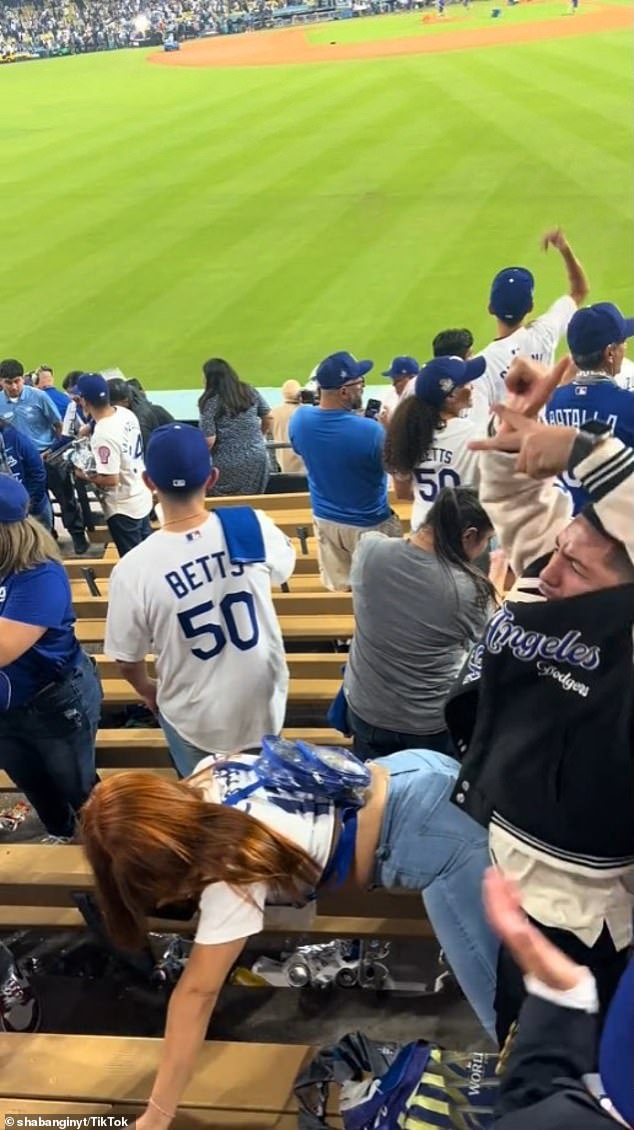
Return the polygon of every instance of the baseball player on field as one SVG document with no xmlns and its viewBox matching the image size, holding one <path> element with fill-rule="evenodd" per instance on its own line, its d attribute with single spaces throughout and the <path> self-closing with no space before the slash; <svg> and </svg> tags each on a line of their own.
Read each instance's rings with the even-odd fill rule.
<svg viewBox="0 0 634 1130">
<path fill-rule="evenodd" d="M 147 448 L 145 482 L 158 495 L 163 527 L 116 564 L 111 579 L 105 650 L 150 709 L 158 714 L 177 772 L 186 777 L 205 754 L 225 755 L 258 747 L 264 734 L 278 734 L 283 724 L 289 679 L 283 642 L 271 594 L 271 585 L 284 583 L 294 570 L 295 551 L 287 538 L 264 513 L 245 507 L 227 507 L 210 513 L 205 506 L 205 494 L 218 481 L 205 438 L 198 428 L 176 423 L 156 428 Z M 156 679 L 149 677 L 146 654 L 155 651 Z"/>
</svg>

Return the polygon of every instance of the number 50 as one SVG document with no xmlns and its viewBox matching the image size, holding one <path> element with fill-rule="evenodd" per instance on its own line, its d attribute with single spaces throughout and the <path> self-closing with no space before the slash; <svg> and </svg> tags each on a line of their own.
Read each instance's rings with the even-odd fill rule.
<svg viewBox="0 0 634 1130">
<path fill-rule="evenodd" d="M 224 627 L 206 618 L 203 622 L 195 623 L 197 619 L 213 611 L 214 601 L 207 601 L 176 614 L 186 639 L 193 639 L 204 636 L 209 636 L 212 642 L 210 647 L 191 647 L 192 654 L 202 660 L 208 660 L 219 655 L 229 641 L 240 650 L 245 651 L 255 647 L 259 639 L 259 627 L 256 616 L 253 595 L 247 591 L 227 594 L 219 603 L 218 610 L 224 623 Z M 246 613 L 247 622 L 239 625 L 236 620 L 237 607 L 242 605 Z M 240 630 L 246 627 L 247 631 L 243 635 Z"/>
</svg>

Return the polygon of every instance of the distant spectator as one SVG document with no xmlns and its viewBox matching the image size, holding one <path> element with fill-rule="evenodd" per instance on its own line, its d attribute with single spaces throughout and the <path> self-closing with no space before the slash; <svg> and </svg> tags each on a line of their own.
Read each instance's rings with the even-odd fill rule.
<svg viewBox="0 0 634 1130">
<path fill-rule="evenodd" d="M 634 394 L 620 387 L 617 382 L 624 358 L 627 338 L 634 335 L 634 319 L 625 319 L 618 308 L 610 303 L 599 303 L 579 310 L 574 315 L 568 327 L 568 344 L 577 371 L 572 381 L 556 389 L 546 408 L 546 420 L 551 424 L 580 428 L 590 421 L 597 420 L 609 424 L 613 434 L 630 448 L 634 448 Z M 573 498 L 574 514 L 578 513 L 590 500 L 588 493 L 573 476 L 566 474 L 562 481 Z"/>
<path fill-rule="evenodd" d="M 393 360 L 388 370 L 384 371 L 382 375 L 390 379 L 393 385 L 383 397 L 380 418 L 382 423 L 387 424 L 406 391 L 420 371 L 420 367 L 417 360 L 410 356 L 397 356 Z"/>
<path fill-rule="evenodd" d="M 321 390 L 319 408 L 302 407 L 292 416 L 288 434 L 294 449 L 304 460 L 307 469 L 322 583 L 332 591 L 349 590 L 352 556 L 360 538 L 367 530 L 374 529 L 397 538 L 401 533 L 401 522 L 389 507 L 387 492 L 387 478 L 383 465 L 384 428 L 378 422 L 358 414 L 362 406 L 365 375 L 374 366 L 371 361 L 357 361 L 350 353 L 341 352 L 328 356 L 317 368 L 317 380 Z"/>
<path fill-rule="evenodd" d="M 223 359 L 210 359 L 203 366 L 205 389 L 199 400 L 200 426 L 213 453 L 214 463 L 219 471 L 219 482 L 213 492 L 220 495 L 260 494 L 266 490 L 270 471 L 269 459 L 264 437 L 271 431 L 271 409 L 258 390 L 240 380 L 233 368 Z"/>
<path fill-rule="evenodd" d="M 33 385 L 46 393 L 57 407 L 61 419 L 63 420 L 71 398 L 64 392 L 55 387 L 54 378 L 54 373 L 52 367 L 48 365 L 41 365 L 35 372 L 33 379 Z"/>
<path fill-rule="evenodd" d="M 361 758 L 380 757 L 405 749 L 417 748 L 451 752 L 444 717 L 445 700 L 470 647 L 479 639 L 495 601 L 493 586 L 473 564 L 494 532 L 490 520 L 470 489 L 442 490 L 420 529 L 403 539 L 387 538 L 377 532 L 366 535 L 361 541 L 354 556 L 351 579 L 356 630 L 345 670 L 344 686 L 355 751 Z"/>
<path fill-rule="evenodd" d="M 108 380 L 110 403 L 115 406 L 120 405 L 132 411 L 138 420 L 142 436 L 144 453 L 146 451 L 152 432 L 160 426 L 174 422 L 171 414 L 161 406 L 151 403 L 142 391 L 138 390 L 134 385 L 122 378 L 113 378 Z"/>
<path fill-rule="evenodd" d="M 473 355 L 474 338 L 470 330 L 464 329 L 449 329 L 438 333 L 433 339 L 432 348 L 434 358 L 445 356 L 456 356 L 466 361 Z"/>
<path fill-rule="evenodd" d="M 558 345 L 575 311 L 585 300 L 589 291 L 588 281 L 583 269 L 560 228 L 545 233 L 541 245 L 546 252 L 551 245 L 561 254 L 568 275 L 569 293 L 555 301 L 545 313 L 528 324 L 523 323 L 532 310 L 535 281 L 531 272 L 524 267 L 510 267 L 499 272 L 494 278 L 490 292 L 489 313 L 496 319 L 496 339 L 480 351 L 486 362 L 486 375 L 474 391 L 473 417 L 483 426 L 488 421 L 491 405 L 505 399 L 504 380 L 514 358 L 519 355 L 551 366 Z"/>
<path fill-rule="evenodd" d="M 20 432 L 13 426 L 0 419 L 0 473 L 10 474 L 23 484 L 29 495 L 31 516 L 38 520 L 49 531 L 52 525 L 52 512 L 48 494 L 46 469 L 42 458 L 34 444 L 27 435 Z"/>
<path fill-rule="evenodd" d="M 79 378 L 76 389 L 81 401 L 83 413 L 92 417 L 95 422 L 91 443 L 97 470 L 89 475 L 75 468 L 75 474 L 103 491 L 103 509 L 112 538 L 121 558 L 152 533 L 149 517 L 152 506 L 152 495 L 143 480 L 144 465 L 141 433 L 137 419 L 127 408 L 110 406 L 108 384 L 103 375 L 87 373 Z"/>
<path fill-rule="evenodd" d="M 62 387 L 67 392 L 70 401 L 63 419 L 62 428 L 62 437 L 76 437 L 81 434 L 81 429 L 86 426 L 88 422 L 84 417 L 81 408 L 79 396 L 74 391 L 78 381 L 82 374 L 83 370 L 72 370 L 63 378 Z"/>
<path fill-rule="evenodd" d="M 276 443 L 289 443 L 289 426 L 291 418 L 300 405 L 302 389 L 298 381 L 294 380 L 287 380 L 282 387 L 282 404 L 273 408 L 271 413 L 272 419 L 272 436 Z M 290 448 L 276 448 L 275 456 L 282 472 L 293 474 L 305 474 L 306 470 L 302 459 Z"/>
<path fill-rule="evenodd" d="M 0 764 L 34 808 L 53 841 L 68 841 L 74 834 L 76 816 L 97 780 L 95 769 L 95 739 L 100 716 L 101 692 L 94 664 L 82 650 L 76 639 L 70 585 L 53 540 L 40 524 L 28 517 L 29 497 L 24 486 L 8 475 L 0 475 L 0 644 Z"/>
<path fill-rule="evenodd" d="M 202 756 L 213 753 L 225 756 L 258 746 L 263 735 L 280 732 L 285 717 L 288 677 L 284 646 L 271 595 L 271 584 L 283 584 L 294 570 L 295 554 L 290 542 L 265 513 L 250 511 L 250 521 L 241 520 L 242 543 L 238 562 L 233 560 L 230 539 L 218 514 L 232 518 L 232 507 L 212 514 L 205 509 L 205 490 L 218 476 L 200 430 L 179 423 L 157 429 L 148 446 L 146 479 L 156 491 L 164 519 L 163 529 L 128 555 L 112 572 L 105 647 L 106 654 L 119 661 L 121 672 L 160 719 L 175 766 L 181 775 L 188 776 Z M 148 676 L 145 656 L 152 649 L 156 654 L 157 681 Z M 245 560 L 245 536 L 258 550 L 253 561 Z"/>
<path fill-rule="evenodd" d="M 8 422 L 31 439 L 42 456 L 53 448 L 62 431 L 62 422 L 57 406 L 43 390 L 25 385 L 23 365 L 14 359 L 9 359 L 0 363 L 0 381 L 3 390 L 0 394 L 0 415 Z M 79 555 L 86 553 L 88 548 L 83 519 L 68 470 L 64 465 L 52 464 L 46 467 L 48 486 L 60 506 L 63 524 L 71 536 L 75 553 Z"/>
<path fill-rule="evenodd" d="M 484 358 L 478 357 L 466 362 L 454 357 L 440 357 L 426 363 L 416 380 L 415 395 L 403 400 L 389 424 L 385 447 L 385 464 L 394 478 L 394 486 L 398 499 L 414 499 L 411 519 L 412 529 L 416 530 L 422 523 L 443 487 L 471 486 L 478 488 L 478 455 L 468 449 L 469 441 L 481 438 L 485 431 L 465 415 L 471 405 L 471 382 L 481 378 L 485 367 Z"/>
</svg>

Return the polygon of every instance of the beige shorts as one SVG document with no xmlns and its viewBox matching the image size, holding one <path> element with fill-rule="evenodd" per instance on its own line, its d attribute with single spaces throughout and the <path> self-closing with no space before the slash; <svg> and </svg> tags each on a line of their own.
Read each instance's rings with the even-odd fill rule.
<svg viewBox="0 0 634 1130">
<path fill-rule="evenodd" d="M 371 531 L 380 532 L 391 537 L 402 537 L 402 529 L 400 518 L 393 512 L 390 517 L 382 523 L 374 527 L 361 527 L 342 524 L 322 519 L 313 518 L 318 552 L 320 577 L 325 587 L 332 591 L 350 591 L 350 572 L 353 554 L 359 541 L 363 535 Z"/>
</svg>

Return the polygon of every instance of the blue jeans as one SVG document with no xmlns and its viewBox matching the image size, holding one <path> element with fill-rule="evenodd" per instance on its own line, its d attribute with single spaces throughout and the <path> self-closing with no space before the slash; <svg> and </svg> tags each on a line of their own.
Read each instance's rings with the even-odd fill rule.
<svg viewBox="0 0 634 1130">
<path fill-rule="evenodd" d="M 171 758 L 179 777 L 183 778 L 192 774 L 198 762 L 204 758 L 210 756 L 209 752 L 200 749 L 182 737 L 171 724 L 169 724 L 163 716 L 159 715 L 159 721 L 167 742 Z"/>
<path fill-rule="evenodd" d="M 495 1041 L 496 1037 L 494 1002 L 499 944 L 486 920 L 482 898 L 482 880 L 489 862 L 487 831 L 449 801 L 459 769 L 457 762 L 441 753 L 423 750 L 408 750 L 377 760 L 390 774 L 388 796 L 378 850 L 374 885 L 389 889 L 411 889 L 420 891 L 431 924 L 456 978 L 483 1026 Z"/>
<path fill-rule="evenodd" d="M 34 808 L 49 834 L 67 837 L 74 835 L 77 813 L 98 780 L 95 768 L 95 740 L 101 712 L 102 690 L 94 665 L 83 651 L 76 667 L 68 677 L 40 693 L 30 702 L 0 715 L 0 764 Z"/>
</svg>

